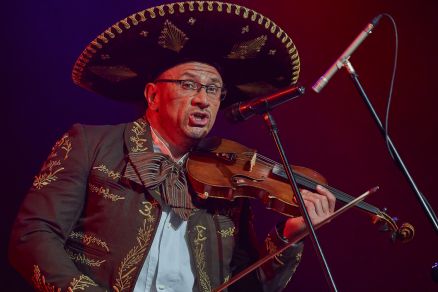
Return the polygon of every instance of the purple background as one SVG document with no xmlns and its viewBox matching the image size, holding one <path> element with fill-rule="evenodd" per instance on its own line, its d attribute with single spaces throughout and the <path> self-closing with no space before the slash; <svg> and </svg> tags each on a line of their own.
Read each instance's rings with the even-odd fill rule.
<svg viewBox="0 0 438 292">
<path fill-rule="evenodd" d="M 430 267 L 438 258 L 438 239 L 408 184 L 389 156 L 385 144 L 362 101 L 345 72 L 338 72 L 321 94 L 312 93 L 310 87 L 372 18 L 380 12 L 387 12 L 394 16 L 398 26 L 400 39 L 399 64 L 390 118 L 390 134 L 415 181 L 436 211 L 438 206 L 435 182 L 438 178 L 438 136 L 438 124 L 436 84 L 438 61 L 438 5 L 435 0 L 421 1 L 374 0 L 366 1 L 337 0 L 329 1 L 235 1 L 263 13 L 285 29 L 295 42 L 301 57 L 301 84 L 307 87 L 307 93 L 302 97 L 274 111 L 286 151 L 292 163 L 317 170 L 329 180 L 329 184 L 356 196 L 378 184 L 382 189 L 367 201 L 381 208 L 388 207 L 388 213 L 414 225 L 417 231 L 413 241 L 405 244 L 389 242 L 389 234 L 379 232 L 378 227 L 371 224 L 369 217 L 357 210 L 350 211 L 318 232 L 320 240 L 339 291 L 438 291 L 438 285 L 431 280 Z M 132 13 L 153 5 L 157 1 L 102 1 L 98 0 L 30 1 L 15 0 L 3 5 L 1 30 L 2 130 L 2 179 L 3 183 L 1 253 L 2 291 L 25 291 L 30 289 L 6 262 L 6 247 L 11 225 L 22 199 L 56 139 L 75 122 L 98 124 L 117 123 L 133 120 L 143 112 L 138 106 L 111 101 L 73 86 L 70 76 L 72 65 L 85 46 L 108 26 Z M 384 115 L 392 65 L 394 36 L 390 22 L 385 18 L 353 56 L 351 60 L 380 116 Z M 213 134 L 230 138 L 257 149 L 264 155 L 277 159 L 275 148 L 260 118 L 255 118 L 239 125 L 231 125 L 220 116 Z M 307 240 L 302 263 L 286 291 L 328 291 L 323 274 L 310 242 Z M 261 238 L 280 216 L 261 209 L 256 203 L 258 222 Z"/>
</svg>

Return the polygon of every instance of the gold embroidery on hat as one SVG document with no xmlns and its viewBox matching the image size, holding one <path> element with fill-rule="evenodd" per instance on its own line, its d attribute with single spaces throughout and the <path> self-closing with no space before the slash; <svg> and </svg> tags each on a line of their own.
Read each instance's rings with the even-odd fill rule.
<svg viewBox="0 0 438 292">
<path fill-rule="evenodd" d="M 119 21 L 119 23 L 124 24 L 122 25 L 126 28 L 124 29 L 129 29 L 130 27 L 129 22 L 128 24 L 127 18 L 124 19 Z"/>
<path fill-rule="evenodd" d="M 194 1 L 189 1 L 187 2 L 189 6 L 189 10 L 192 11 L 194 11 L 195 7 L 194 9 Z"/>
<path fill-rule="evenodd" d="M 68 248 L 65 249 L 65 250 L 67 254 L 73 261 L 81 263 L 91 267 L 101 267 L 99 266 L 107 260 L 98 260 L 92 259 L 88 257 L 81 253 L 77 253 L 73 251 Z"/>
<path fill-rule="evenodd" d="M 119 22 L 115 24 L 111 27 L 114 28 L 117 32 L 118 33 L 120 34 L 124 31 L 119 27 L 119 23 L 121 22 Z"/>
<path fill-rule="evenodd" d="M 100 49 L 101 47 L 102 49 L 102 45 L 101 44 L 96 41 L 98 40 L 93 40 L 91 43 L 91 44 Z"/>
<path fill-rule="evenodd" d="M 232 9 L 232 4 L 228 3 L 225 3 L 227 7 L 226 10 L 227 13 L 230 14 Z"/>
<path fill-rule="evenodd" d="M 270 30 L 272 34 L 274 34 L 277 27 L 273 22 Z"/>
<path fill-rule="evenodd" d="M 158 9 L 158 12 L 160 16 L 164 16 L 165 15 L 164 6 L 165 5 L 160 5 L 155 7 Z"/>
<path fill-rule="evenodd" d="M 154 8 L 156 7 L 151 7 L 153 8 L 149 8 L 145 10 L 148 11 L 150 15 L 151 18 L 155 18 L 156 16 L 155 11 L 154 13 Z"/>
<path fill-rule="evenodd" d="M 274 55 L 276 54 L 276 49 L 272 49 L 270 50 L 269 50 L 268 54 L 273 56 Z"/>
<path fill-rule="evenodd" d="M 213 11 L 213 1 L 207 1 L 207 5 L 209 5 L 207 7 L 208 11 Z"/>
<path fill-rule="evenodd" d="M 55 286 L 49 283 L 46 283 L 45 278 L 41 273 L 41 272 L 38 265 L 34 265 L 33 275 L 31 279 L 34 287 L 36 291 L 47 292 L 60 292 L 62 288 L 55 288 Z"/>
<path fill-rule="evenodd" d="M 190 17 L 188 21 L 189 24 L 193 26 L 195 24 L 196 20 L 195 18 L 191 17 Z"/>
<path fill-rule="evenodd" d="M 266 18 L 265 27 L 267 30 L 269 28 L 270 24 L 271 20 L 270 22 L 270 19 Z"/>
<path fill-rule="evenodd" d="M 260 25 L 263 23 L 264 16 L 260 14 L 258 15 L 260 16 L 258 22 Z"/>
<path fill-rule="evenodd" d="M 98 238 L 91 234 L 89 234 L 82 232 L 76 232 L 72 231 L 69 236 L 69 238 L 74 239 L 80 239 L 83 244 L 89 246 L 93 245 L 93 244 L 103 248 L 108 252 L 110 251 L 108 246 L 106 242 Z"/>
<path fill-rule="evenodd" d="M 243 27 L 242 26 L 241 33 L 244 34 L 246 33 L 249 32 L 249 25 L 247 25 Z"/>
<path fill-rule="evenodd" d="M 246 41 L 241 42 L 234 45 L 231 51 L 227 56 L 227 58 L 232 59 L 242 59 L 253 58 L 259 53 L 261 49 L 265 44 L 267 40 L 267 36 L 266 35 L 262 35 L 252 40 Z"/>
<path fill-rule="evenodd" d="M 95 51 L 94 49 L 91 49 L 91 47 L 87 47 L 85 52 L 84 53 L 85 57 L 90 58 L 92 57 L 92 54 L 89 53 Z"/>
<path fill-rule="evenodd" d="M 204 1 L 196 1 L 196 2 L 198 5 L 198 11 L 200 12 L 204 11 L 204 6 L 203 8 Z"/>
<path fill-rule="evenodd" d="M 279 26 L 278 29 L 276 36 L 279 40 L 284 32 Z"/>
<path fill-rule="evenodd" d="M 94 74 L 99 76 L 104 79 L 108 80 L 112 82 L 117 82 L 128 79 L 133 78 L 137 76 L 137 73 L 136 73 L 129 68 L 125 66 L 90 66 L 89 68 L 90 72 L 94 73 Z"/>
<path fill-rule="evenodd" d="M 111 31 L 111 28 L 109 28 L 103 33 L 105 33 L 111 38 L 115 38 L 115 34 Z"/>
<path fill-rule="evenodd" d="M 202 291 L 211 291 L 212 289 L 211 285 L 206 269 L 207 264 L 205 251 L 204 246 L 204 242 L 208 239 L 204 234 L 205 230 L 206 232 L 206 227 L 201 225 L 196 225 L 195 228 L 196 233 L 196 237 L 194 240 L 194 245 L 195 249 L 194 251 L 197 270 L 200 276 L 199 280 Z"/>
<path fill-rule="evenodd" d="M 164 24 L 159 37 L 158 44 L 165 48 L 169 49 L 173 51 L 178 52 L 183 48 L 185 44 L 188 40 L 189 39 L 183 31 L 179 29 L 173 24 L 168 20 L 166 20 Z"/>
<path fill-rule="evenodd" d="M 253 13 L 251 17 L 251 21 L 253 21 L 253 22 L 257 19 L 258 13 L 254 11 L 252 11 Z"/>
<path fill-rule="evenodd" d="M 144 30 L 139 33 L 141 35 L 139 36 L 146 37 L 147 37 L 149 33 L 150 32 Z"/>
<path fill-rule="evenodd" d="M 52 182 L 57 180 L 59 178 L 55 175 L 64 169 L 62 162 L 68 159 L 70 151 L 72 150 L 72 145 L 71 140 L 68 133 L 65 133 L 55 144 L 52 148 L 51 152 L 43 165 L 39 174 L 35 178 L 33 183 L 33 187 L 39 190 L 46 186 Z"/>
<path fill-rule="evenodd" d="M 120 292 L 130 288 L 132 283 L 133 278 L 133 274 L 139 267 L 139 263 L 141 263 L 144 257 L 144 255 L 149 245 L 154 228 L 154 225 L 149 223 L 146 219 L 143 221 L 143 225 L 138 231 L 136 239 L 137 239 L 137 243 L 128 253 L 124 258 L 120 264 L 118 271 L 115 285 L 113 287 L 115 290 Z"/>
<path fill-rule="evenodd" d="M 185 12 L 184 5 L 186 3 L 180 2 L 177 3 L 179 7 L 179 11 L 180 13 L 184 13 Z"/>
<path fill-rule="evenodd" d="M 129 18 L 134 26 L 138 25 L 138 22 L 136 18 L 136 14 L 132 14 L 134 15 L 130 15 Z"/>
<path fill-rule="evenodd" d="M 146 10 L 143 10 L 139 12 L 136 14 L 140 16 L 140 21 L 142 22 L 146 21 L 146 19 L 145 14 Z"/>
<path fill-rule="evenodd" d="M 146 141 L 148 140 L 144 138 L 144 135 L 146 131 L 147 123 L 142 119 L 138 120 L 140 121 L 135 121 L 131 130 L 134 134 L 135 135 L 130 137 L 130 141 L 134 143 L 135 145 L 136 146 L 131 148 L 131 152 L 135 152 L 134 153 L 146 151 L 149 148 L 145 146 Z"/>
<path fill-rule="evenodd" d="M 103 198 L 108 199 L 114 202 L 125 199 L 125 197 L 114 194 L 110 192 L 109 188 L 105 188 L 101 186 L 100 187 L 91 183 L 89 183 L 89 191 L 98 195 L 103 196 Z"/>
<path fill-rule="evenodd" d="M 170 14 L 174 14 L 174 7 L 175 3 L 171 3 L 166 5 L 168 7 L 168 11 Z"/>
<path fill-rule="evenodd" d="M 262 15 L 253 10 L 237 5 L 227 3 L 212 1 L 206 1 L 208 11 L 212 7 L 214 11 L 214 4 L 217 4 L 217 11 L 222 12 L 224 8 L 223 5 L 226 4 L 226 11 L 229 15 L 232 11 L 232 7 L 234 6 L 236 15 L 240 15 L 240 10 L 243 10 L 242 18 L 247 18 L 251 12 L 251 21 L 256 22 L 263 26 L 273 34 L 276 32 L 276 37 L 280 39 L 281 37 L 281 43 L 286 44 L 286 49 L 288 49 L 292 46 L 292 41 L 289 36 L 278 27 L 270 20 Z M 97 51 L 96 48 L 101 49 L 95 44 L 90 44 L 82 53 L 76 62 L 73 69 L 72 75 L 74 83 L 85 88 L 92 88 L 90 84 L 83 80 L 83 70 L 89 63 L 91 59 Z M 110 27 L 99 36 L 96 38 L 101 44 L 108 43 L 108 38 L 115 38 L 114 30 L 119 34 L 123 32 L 123 30 L 128 30 L 129 28 L 120 27 L 118 23 Z M 146 19 L 145 14 L 147 10 L 152 18 L 157 17 L 154 11 L 154 7 L 135 13 L 129 17 L 134 25 L 136 20 L 144 22 Z M 299 73 L 299 66 L 300 62 L 298 56 L 293 53 L 289 53 L 289 55 L 294 54 L 294 56 L 290 56 L 292 65 L 296 64 L 298 66 L 292 67 L 291 78 L 292 83 L 296 83 Z M 187 2 L 177 2 L 180 13 L 184 13 L 186 8 L 187 4 L 190 11 L 195 11 L 194 1 L 189 1 Z M 169 8 L 167 13 L 172 14 L 173 12 L 173 6 L 175 3 L 165 5 Z M 198 4 L 198 9 L 204 9 L 202 4 Z M 134 17 L 139 14 L 140 20 Z M 164 15 L 166 14 L 166 10 L 164 10 Z"/>
<path fill-rule="evenodd" d="M 82 291 L 91 286 L 97 286 L 97 285 L 91 278 L 83 274 L 79 276 L 79 279 L 73 278 L 74 279 L 70 282 L 70 286 L 68 289 L 69 292 L 71 291 L 75 291 L 82 290 Z"/>
<path fill-rule="evenodd" d="M 239 5 L 235 5 L 236 9 L 235 8 L 235 13 L 236 15 L 240 15 L 240 9 L 241 7 Z"/>
</svg>

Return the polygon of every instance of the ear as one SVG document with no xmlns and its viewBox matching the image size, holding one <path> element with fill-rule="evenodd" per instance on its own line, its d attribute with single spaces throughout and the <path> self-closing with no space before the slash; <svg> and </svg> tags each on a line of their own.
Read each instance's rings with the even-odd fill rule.
<svg viewBox="0 0 438 292">
<path fill-rule="evenodd" d="M 159 100 L 159 98 L 157 98 L 157 92 L 158 88 L 157 88 L 156 84 L 152 83 L 147 83 L 144 90 L 144 95 L 147 102 L 148 106 L 151 110 L 158 110 Z"/>
</svg>

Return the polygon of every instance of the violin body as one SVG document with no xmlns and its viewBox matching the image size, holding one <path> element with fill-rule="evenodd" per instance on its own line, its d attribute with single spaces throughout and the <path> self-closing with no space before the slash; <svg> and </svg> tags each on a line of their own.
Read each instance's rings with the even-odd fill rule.
<svg viewBox="0 0 438 292">
<path fill-rule="evenodd" d="M 201 198 L 213 198 L 226 199 L 232 201 L 236 198 L 243 197 L 256 199 L 260 199 L 266 208 L 274 210 L 287 216 L 300 216 L 299 209 L 290 186 L 286 179 L 281 178 L 273 173 L 273 169 L 277 164 L 273 165 L 262 160 L 256 157 L 256 151 L 231 140 L 221 139 L 221 143 L 216 149 L 209 151 L 196 151 L 190 154 L 187 164 L 187 175 L 193 189 Z M 294 171 L 306 176 L 321 184 L 326 184 L 325 178 L 315 171 L 304 167 L 297 166 L 293 166 Z"/>
</svg>

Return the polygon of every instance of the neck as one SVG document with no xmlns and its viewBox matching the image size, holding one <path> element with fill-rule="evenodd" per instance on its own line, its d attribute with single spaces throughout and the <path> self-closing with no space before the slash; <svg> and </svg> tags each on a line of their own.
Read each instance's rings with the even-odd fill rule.
<svg viewBox="0 0 438 292">
<path fill-rule="evenodd" d="M 196 144 L 194 141 L 174 141 L 171 136 L 166 134 L 168 133 L 161 127 L 159 122 L 158 124 L 152 117 L 146 116 L 149 122 L 153 132 L 158 140 L 158 142 L 168 150 L 171 157 L 174 161 L 177 161 L 188 152 L 190 151 L 192 147 Z"/>
</svg>

